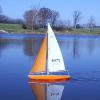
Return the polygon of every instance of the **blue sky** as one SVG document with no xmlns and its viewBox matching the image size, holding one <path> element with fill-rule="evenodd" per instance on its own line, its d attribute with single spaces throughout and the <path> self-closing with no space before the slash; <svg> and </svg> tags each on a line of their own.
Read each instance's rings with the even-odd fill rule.
<svg viewBox="0 0 100 100">
<path fill-rule="evenodd" d="M 0 0 L 0 6 L 2 7 L 3 13 L 4 14 L 12 18 L 22 18 L 25 11 L 29 9 L 30 9 L 35 6 L 36 7 L 47 7 L 54 10 L 58 11 L 60 14 L 60 18 L 64 20 L 68 20 L 68 19 L 72 20 L 72 14 L 74 10 L 80 10 L 82 12 L 82 16 L 81 23 L 86 23 L 88 20 L 90 16 L 94 16 L 96 20 L 96 23 L 100 25 L 100 0 Z"/>
</svg>

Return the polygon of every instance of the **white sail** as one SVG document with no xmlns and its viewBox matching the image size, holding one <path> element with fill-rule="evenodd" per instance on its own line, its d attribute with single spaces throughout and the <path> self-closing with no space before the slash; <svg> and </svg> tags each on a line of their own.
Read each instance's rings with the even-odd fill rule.
<svg viewBox="0 0 100 100">
<path fill-rule="evenodd" d="M 64 86 L 62 85 L 47 85 L 47 100 L 61 100 L 62 94 L 63 94 Z"/>
<path fill-rule="evenodd" d="M 54 72 L 61 71 L 65 70 L 65 67 L 62 55 L 61 51 L 55 36 L 50 26 L 50 24 L 48 24 L 48 61 L 47 65 L 48 63 L 47 68 L 48 72 Z"/>
</svg>

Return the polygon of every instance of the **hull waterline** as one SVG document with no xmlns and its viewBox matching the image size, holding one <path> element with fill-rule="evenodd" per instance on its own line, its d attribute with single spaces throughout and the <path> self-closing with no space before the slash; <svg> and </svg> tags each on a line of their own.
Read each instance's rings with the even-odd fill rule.
<svg viewBox="0 0 100 100">
<path fill-rule="evenodd" d="M 70 79 L 70 76 L 68 75 L 28 75 L 28 76 L 30 80 L 29 79 L 30 84 L 32 82 L 54 82 L 65 81 Z"/>
</svg>

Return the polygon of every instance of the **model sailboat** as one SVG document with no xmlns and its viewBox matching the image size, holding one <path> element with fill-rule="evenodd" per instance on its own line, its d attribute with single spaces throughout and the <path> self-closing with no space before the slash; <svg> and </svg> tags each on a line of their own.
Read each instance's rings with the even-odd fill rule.
<svg viewBox="0 0 100 100">
<path fill-rule="evenodd" d="M 35 61 L 31 70 L 28 76 L 31 80 L 38 81 L 53 81 L 68 80 L 70 78 L 70 74 L 69 76 L 68 71 L 65 70 L 64 60 L 63 59 L 61 51 L 55 36 L 49 23 L 48 25 L 48 33 L 44 38 L 42 44 L 38 53 L 36 57 Z"/>
</svg>

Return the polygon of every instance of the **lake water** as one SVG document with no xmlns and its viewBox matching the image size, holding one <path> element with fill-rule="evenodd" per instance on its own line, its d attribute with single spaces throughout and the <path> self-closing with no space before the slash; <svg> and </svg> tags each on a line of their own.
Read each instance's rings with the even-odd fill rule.
<svg viewBox="0 0 100 100">
<path fill-rule="evenodd" d="M 44 84 L 29 84 L 28 82 L 28 78 L 27 76 L 31 68 L 37 53 L 41 45 L 42 40 L 44 36 L 45 35 L 14 35 L 0 34 L 0 100 L 100 100 L 100 37 L 98 36 L 91 36 L 71 35 L 57 35 L 57 39 L 59 43 L 64 59 L 64 60 L 66 67 L 69 71 L 71 76 L 71 80 L 62 83 Z"/>
</svg>

